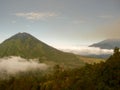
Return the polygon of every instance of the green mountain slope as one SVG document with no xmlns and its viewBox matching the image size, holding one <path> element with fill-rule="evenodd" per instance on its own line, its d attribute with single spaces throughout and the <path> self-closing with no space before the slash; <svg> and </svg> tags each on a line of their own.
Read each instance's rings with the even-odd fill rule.
<svg viewBox="0 0 120 90">
<path fill-rule="evenodd" d="M 6 40 L 2 43 L 0 45 L 0 57 L 13 56 L 18 56 L 29 59 L 37 58 L 42 62 L 49 62 L 54 63 L 54 62 L 65 64 L 63 63 L 72 64 L 79 64 L 84 62 L 80 61 L 79 62 L 79 57 L 78 59 L 76 55 L 70 53 L 66 53 L 58 50 L 42 42 L 31 35 L 27 33 L 19 33 L 15 35 Z"/>
</svg>

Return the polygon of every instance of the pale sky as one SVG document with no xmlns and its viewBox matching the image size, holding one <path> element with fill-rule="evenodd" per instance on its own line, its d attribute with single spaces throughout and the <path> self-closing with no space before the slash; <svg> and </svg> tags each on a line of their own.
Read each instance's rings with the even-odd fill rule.
<svg viewBox="0 0 120 90">
<path fill-rule="evenodd" d="M 0 42 L 1 42 L 13 35 L 19 32 L 26 32 L 31 34 L 40 40 L 50 45 L 59 47 L 62 46 L 70 46 L 89 45 L 93 43 L 101 41 L 108 38 L 120 38 L 120 0 L 0 0 Z"/>
</svg>

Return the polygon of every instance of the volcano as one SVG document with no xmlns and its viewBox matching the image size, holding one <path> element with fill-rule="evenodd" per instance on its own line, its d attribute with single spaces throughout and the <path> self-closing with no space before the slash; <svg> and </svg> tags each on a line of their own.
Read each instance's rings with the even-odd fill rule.
<svg viewBox="0 0 120 90">
<path fill-rule="evenodd" d="M 35 58 L 39 59 L 40 62 L 49 62 L 47 61 L 51 62 L 64 63 L 68 62 L 66 63 L 78 63 L 80 62 L 79 58 L 75 55 L 71 53 L 66 53 L 56 49 L 48 45 L 36 38 L 30 34 L 23 32 L 25 33 L 18 33 L 7 39 L 0 44 L 0 57 L 3 58 L 1 57 L 15 56 L 19 56 L 23 58 L 30 59 L 35 59 Z"/>
</svg>

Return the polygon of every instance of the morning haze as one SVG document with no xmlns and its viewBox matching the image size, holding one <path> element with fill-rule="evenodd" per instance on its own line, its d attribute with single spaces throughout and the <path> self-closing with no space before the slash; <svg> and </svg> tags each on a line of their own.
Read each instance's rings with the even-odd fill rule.
<svg viewBox="0 0 120 90">
<path fill-rule="evenodd" d="M 120 90 L 120 36 L 120 0 L 0 0 L 0 90 Z"/>
<path fill-rule="evenodd" d="M 0 4 L 0 11 L 2 12 L 0 15 L 1 23 L 0 21 L 1 27 L 1 33 L 0 31 L 1 37 L 0 42 L 1 42 L 10 36 L 15 34 L 19 32 L 26 32 L 31 33 L 37 37 L 39 39 L 53 46 L 60 47 L 63 45 L 67 46 L 84 45 L 89 45 L 93 43 L 93 42 L 100 41 L 104 39 L 117 37 L 118 39 L 120 34 L 118 29 L 115 29 L 120 25 L 116 23 L 120 21 L 120 11 L 119 13 L 120 5 L 120 1 L 118 0 L 43 0 L 20 0 L 6 0 L 2 0 Z M 114 34 L 110 35 L 107 35 L 113 33 L 114 29 L 115 30 Z M 113 27 L 112 28 L 111 27 L 109 31 L 109 26 Z M 113 26 L 110 25 L 113 23 Z"/>
</svg>

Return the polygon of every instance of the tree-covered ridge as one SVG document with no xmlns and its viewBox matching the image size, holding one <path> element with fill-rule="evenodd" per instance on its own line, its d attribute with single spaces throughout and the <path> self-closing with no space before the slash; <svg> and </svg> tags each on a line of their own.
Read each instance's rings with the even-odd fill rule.
<svg viewBox="0 0 120 90">
<path fill-rule="evenodd" d="M 90 65 L 92 64 L 85 64 L 87 65 L 81 68 L 72 69 L 66 70 L 60 66 L 58 65 L 57 64 L 54 68 L 54 72 L 53 70 L 52 73 L 48 73 L 44 75 L 37 71 L 32 72 L 28 72 L 20 74 L 19 75 L 8 80 L 1 80 L 0 83 L 0 89 L 3 90 L 120 90 L 120 55 L 119 48 L 115 48 L 114 53 L 106 62 L 102 62 L 98 64 Z"/>
<path fill-rule="evenodd" d="M 42 89 L 40 90 L 120 90 L 120 55 L 119 48 L 115 48 L 114 53 L 106 62 L 102 62 L 99 64 L 95 64 L 93 65 L 87 64 L 85 67 L 72 70 L 67 71 L 63 71 L 58 68 L 57 72 L 52 76 L 49 76 L 53 78 L 52 79 L 50 78 L 45 82 L 42 84 Z"/>
</svg>

